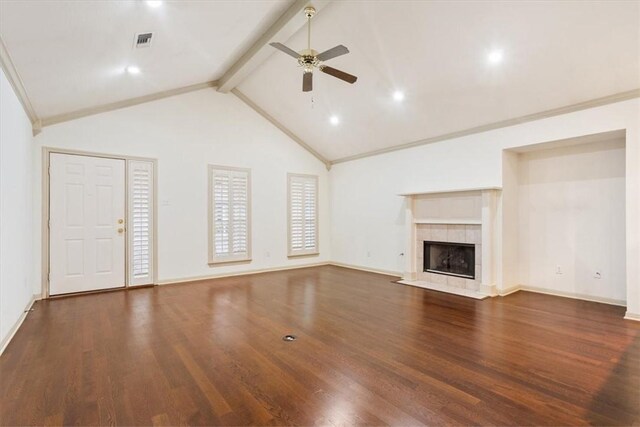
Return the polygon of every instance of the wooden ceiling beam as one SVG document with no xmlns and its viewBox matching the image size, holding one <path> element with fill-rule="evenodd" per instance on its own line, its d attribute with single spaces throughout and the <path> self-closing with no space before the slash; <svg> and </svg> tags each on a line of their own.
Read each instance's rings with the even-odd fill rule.
<svg viewBox="0 0 640 427">
<path fill-rule="evenodd" d="M 305 25 L 306 21 L 303 15 L 303 11 L 306 6 L 312 5 L 318 12 L 330 2 L 326 0 L 317 0 L 312 2 L 309 0 L 295 0 L 291 5 L 266 31 L 253 45 L 246 50 L 243 54 L 223 75 L 219 80 L 218 91 L 226 93 L 233 89 L 272 54 L 277 51 L 268 44 L 276 41 L 284 43 Z"/>
</svg>

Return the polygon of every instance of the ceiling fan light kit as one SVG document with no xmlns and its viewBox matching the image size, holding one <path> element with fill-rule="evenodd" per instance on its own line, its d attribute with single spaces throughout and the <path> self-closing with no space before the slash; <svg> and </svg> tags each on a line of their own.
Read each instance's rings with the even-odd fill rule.
<svg viewBox="0 0 640 427">
<path fill-rule="evenodd" d="M 281 43 L 275 42 L 270 43 L 271 46 L 297 59 L 298 63 L 303 69 L 303 83 L 302 88 L 303 92 L 310 92 L 313 88 L 313 70 L 317 69 L 324 73 L 332 76 L 351 84 L 356 83 L 357 77 L 340 70 L 324 65 L 323 62 L 336 57 L 349 53 L 349 51 L 344 45 L 339 45 L 321 53 L 311 48 L 311 20 L 316 12 L 315 8 L 309 6 L 304 9 L 304 14 L 308 22 L 308 45 L 307 49 L 297 52 Z"/>
</svg>

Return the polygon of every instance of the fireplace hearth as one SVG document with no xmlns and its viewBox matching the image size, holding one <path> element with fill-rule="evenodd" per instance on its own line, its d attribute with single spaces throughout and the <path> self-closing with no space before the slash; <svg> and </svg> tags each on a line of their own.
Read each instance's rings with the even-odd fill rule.
<svg viewBox="0 0 640 427">
<path fill-rule="evenodd" d="M 432 273 L 447 275 L 471 279 L 475 279 L 475 245 L 471 244 L 443 242 L 424 241 L 424 271 Z"/>
</svg>

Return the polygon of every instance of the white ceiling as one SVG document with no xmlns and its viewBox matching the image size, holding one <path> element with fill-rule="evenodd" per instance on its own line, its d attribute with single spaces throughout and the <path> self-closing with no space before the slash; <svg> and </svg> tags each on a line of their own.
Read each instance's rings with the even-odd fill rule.
<svg viewBox="0 0 640 427">
<path fill-rule="evenodd" d="M 313 20 L 313 47 L 319 51 L 344 43 L 352 52 L 327 64 L 359 76 L 359 81 L 353 86 L 321 73 L 314 74 L 314 92 L 301 93 L 302 72 L 293 58 L 276 51 L 238 87 L 245 95 L 326 158 L 333 160 L 412 142 L 640 88 L 640 1 L 373 1 L 334 1 L 322 9 Z M 292 4 L 292 0 L 166 1 L 158 8 L 150 8 L 145 1 L 0 1 L 0 32 L 37 114 L 42 118 L 216 79 Z M 154 31 L 153 47 L 133 50 L 134 33 Z M 305 48 L 306 34 L 304 27 L 289 40 L 278 40 L 297 50 Z M 491 66 L 485 57 L 493 49 L 503 50 L 504 62 Z M 137 64 L 143 71 L 138 77 L 122 73 L 127 64 Z M 390 96 L 398 88 L 407 94 L 403 103 L 395 103 Z M 340 116 L 339 126 L 329 125 L 330 115 Z"/>
<path fill-rule="evenodd" d="M 312 44 L 318 52 L 343 43 L 352 53 L 326 63 L 360 77 L 353 86 L 321 73 L 314 74 L 314 91 L 310 94 L 301 93 L 301 72 L 294 59 L 279 53 L 271 57 L 240 85 L 239 89 L 276 119 L 325 157 L 332 160 L 415 141 L 640 88 L 640 2 L 516 1 L 469 2 L 387 1 L 344 1 L 331 3 L 314 18 Z M 306 34 L 301 30 L 290 40 L 281 40 L 296 51 L 306 47 Z M 486 56 L 494 47 L 504 50 L 504 61 L 497 66 L 488 65 Z M 406 100 L 399 105 L 392 100 L 391 95 L 397 88 L 406 92 Z M 340 117 L 341 125 L 334 127 L 327 121 L 333 113 Z"/>
<path fill-rule="evenodd" d="M 4 41 L 36 112 L 41 118 L 217 79 L 284 11 L 291 4 L 290 0 L 221 1 L 164 1 L 160 7 L 152 8 L 144 1 L 56 1 L 48 0 L 12 1 L 0 0 L 0 35 Z M 154 31 L 152 47 L 133 49 L 135 33 Z M 143 71 L 135 77 L 123 73 L 124 67 L 134 63 Z"/>
</svg>

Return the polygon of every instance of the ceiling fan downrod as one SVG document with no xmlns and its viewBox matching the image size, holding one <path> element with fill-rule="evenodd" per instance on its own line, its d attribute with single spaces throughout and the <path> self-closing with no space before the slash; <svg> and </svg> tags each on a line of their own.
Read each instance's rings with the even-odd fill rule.
<svg viewBox="0 0 640 427">
<path fill-rule="evenodd" d="M 307 16 L 308 22 L 308 50 L 311 51 L 311 18 L 315 15 L 316 11 L 312 6 L 307 6 L 304 11 L 306 18 Z"/>
<path fill-rule="evenodd" d="M 302 56 L 299 60 L 301 66 L 303 66 L 305 74 L 313 72 L 313 68 L 318 65 L 316 58 L 316 53 L 311 48 L 311 20 L 316 12 L 315 8 L 311 6 L 307 6 L 304 10 L 304 13 L 307 18 L 308 22 L 308 46 L 307 50 L 302 52 Z"/>
</svg>

